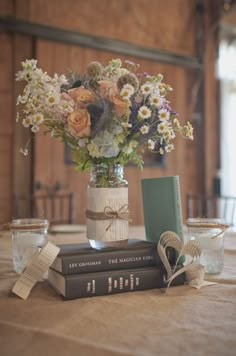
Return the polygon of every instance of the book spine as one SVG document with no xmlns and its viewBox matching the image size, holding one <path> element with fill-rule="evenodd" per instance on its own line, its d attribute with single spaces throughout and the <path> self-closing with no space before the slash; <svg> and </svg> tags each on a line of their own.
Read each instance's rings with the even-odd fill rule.
<svg viewBox="0 0 236 356">
<path fill-rule="evenodd" d="M 96 253 L 85 255 L 81 254 L 76 255 L 64 256 L 62 258 L 62 268 L 60 272 L 64 275 L 72 274 L 85 273 L 125 269 L 129 269 L 146 267 L 151 266 L 157 266 L 161 265 L 161 261 L 158 253 L 156 245 L 154 245 L 141 249 L 131 250 L 124 250 L 110 251 L 102 253 L 96 254 Z M 174 250 L 170 249 L 168 251 L 168 258 L 170 263 L 174 263 L 175 257 Z"/>
<path fill-rule="evenodd" d="M 64 299 L 73 299 L 97 296 L 112 295 L 112 294 L 145 290 L 165 287 L 166 274 L 162 268 L 149 267 L 151 268 L 118 271 L 110 271 L 91 274 L 74 275 L 63 277 L 65 283 L 64 296 L 63 294 Z M 173 281 L 172 286 L 184 284 L 185 279 L 183 273 Z M 49 272 L 49 282 L 50 280 L 50 273 L 58 273 L 51 270 Z"/>
<path fill-rule="evenodd" d="M 182 209 L 181 196 L 179 180 L 179 176 L 174 176 L 174 195 L 175 199 L 174 199 L 176 206 L 175 205 L 176 219 L 176 233 L 179 237 L 182 242 L 184 243 L 184 237 L 183 224 Z M 183 264 L 185 260 L 185 257 L 183 256 L 179 259 L 179 263 Z M 175 252 L 175 258 L 177 261 L 178 256 L 177 252 Z"/>
<path fill-rule="evenodd" d="M 174 191 L 174 199 L 176 206 L 175 204 L 176 222 L 176 232 L 183 243 L 184 241 L 183 223 L 182 210 L 181 196 L 180 189 L 179 178 L 178 176 L 174 176 L 174 181 L 173 185 Z"/>
</svg>

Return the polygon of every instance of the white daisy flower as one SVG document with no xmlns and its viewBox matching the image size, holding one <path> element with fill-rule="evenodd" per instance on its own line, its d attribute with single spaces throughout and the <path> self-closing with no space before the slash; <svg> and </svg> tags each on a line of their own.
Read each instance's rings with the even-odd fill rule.
<svg viewBox="0 0 236 356">
<path fill-rule="evenodd" d="M 168 125 L 167 127 L 166 123 L 162 122 L 159 124 L 158 123 L 157 129 L 160 134 L 161 132 L 161 134 L 166 132 L 167 130 L 168 132 Z"/>
<path fill-rule="evenodd" d="M 165 90 L 165 88 L 163 84 L 161 83 L 157 83 L 157 87 L 160 92 L 164 92 Z"/>
<path fill-rule="evenodd" d="M 151 105 L 154 105 L 156 107 L 160 107 L 163 103 L 163 98 L 159 96 L 153 95 L 151 95 L 150 100 Z"/>
<path fill-rule="evenodd" d="M 32 126 L 32 118 L 28 116 L 29 117 L 24 118 L 22 121 L 22 125 L 26 128 L 28 128 L 31 124 Z"/>
<path fill-rule="evenodd" d="M 147 82 L 141 86 L 141 90 L 142 94 L 147 95 L 151 94 L 153 87 L 153 85 L 149 82 Z"/>
<path fill-rule="evenodd" d="M 120 92 L 120 96 L 124 99 L 129 99 L 130 98 L 132 94 L 131 93 L 128 89 L 122 88 Z"/>
<path fill-rule="evenodd" d="M 151 111 L 147 106 L 143 106 L 138 110 L 138 114 L 142 119 L 146 119 L 150 117 L 151 115 Z"/>
<path fill-rule="evenodd" d="M 128 90 L 133 94 L 135 90 L 133 86 L 130 84 L 128 83 L 124 85 L 122 89 L 127 89 Z"/>
<path fill-rule="evenodd" d="M 174 150 L 174 144 L 169 144 L 165 147 L 165 151 L 168 152 L 172 152 L 170 151 Z"/>
<path fill-rule="evenodd" d="M 51 92 L 49 93 L 48 94 L 46 98 L 46 103 L 50 106 L 55 106 L 53 105 L 57 104 L 58 100 L 58 98 L 56 94 Z"/>
<path fill-rule="evenodd" d="M 169 141 L 171 138 L 171 129 L 170 131 L 168 127 L 164 133 L 164 137 L 166 141 Z"/>
<path fill-rule="evenodd" d="M 149 126 L 148 125 L 144 125 L 140 128 L 140 132 L 143 134 L 147 134 L 149 131 Z"/>
<path fill-rule="evenodd" d="M 170 115 L 170 112 L 166 109 L 162 109 L 160 110 L 159 110 L 158 114 L 161 121 L 165 121 L 169 119 Z"/>
<path fill-rule="evenodd" d="M 134 92 L 134 88 L 133 86 L 129 84 L 125 84 L 122 89 L 121 88 L 120 94 L 124 99 L 128 99 L 132 96 Z"/>
<path fill-rule="evenodd" d="M 149 139 L 148 140 L 148 144 L 147 145 L 149 150 L 154 150 L 155 146 L 155 142 L 153 140 Z"/>
<path fill-rule="evenodd" d="M 39 125 L 39 124 L 43 123 L 44 119 L 44 118 L 43 114 L 39 113 L 35 113 L 37 114 L 33 115 L 33 122 L 35 125 Z"/>
</svg>

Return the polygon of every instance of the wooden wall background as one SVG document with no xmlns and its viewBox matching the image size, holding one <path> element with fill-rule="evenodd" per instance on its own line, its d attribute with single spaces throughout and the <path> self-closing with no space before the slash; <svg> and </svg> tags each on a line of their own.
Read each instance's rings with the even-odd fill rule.
<svg viewBox="0 0 236 356">
<path fill-rule="evenodd" d="M 129 59 L 139 63 L 142 70 L 152 74 L 163 73 L 165 81 L 175 89 L 170 99 L 183 121 L 191 120 L 195 128 L 195 138 L 193 142 L 178 138 L 175 142 L 175 151 L 167 155 L 163 167 L 145 167 L 143 171 L 128 166 L 125 171 L 129 184 L 129 196 L 133 224 L 143 224 L 143 218 L 140 180 L 145 177 L 155 177 L 173 175 L 180 175 L 184 219 L 186 209 L 185 200 L 187 192 L 212 191 L 212 179 L 216 174 L 219 162 L 219 146 L 217 128 L 217 96 L 215 74 L 214 70 L 217 50 L 217 38 L 211 28 L 218 18 L 220 1 L 204 0 L 204 21 L 203 34 L 206 40 L 206 45 L 204 53 L 205 71 L 184 66 L 159 62 L 82 46 L 76 46 L 1 30 L 0 35 L 1 50 L 0 55 L 0 105 L 1 109 L 0 142 L 0 221 L 8 221 L 12 216 L 12 199 L 13 193 L 31 192 L 35 182 L 39 181 L 53 188 L 56 181 L 60 181 L 64 190 L 73 191 L 76 195 L 76 221 L 84 224 L 84 217 L 88 174 L 76 173 L 73 165 L 66 165 L 64 159 L 64 145 L 48 136 L 36 135 L 31 144 L 30 156 L 24 157 L 18 151 L 28 141 L 29 132 L 15 123 L 15 101 L 21 87 L 13 81 L 15 73 L 20 67 L 20 61 L 29 58 L 37 58 L 40 66 L 50 74 L 54 72 L 65 73 L 67 68 L 80 72 L 84 70 L 89 61 L 98 60 L 104 63 L 113 58 Z M 11 16 L 18 19 L 118 40 L 122 40 L 149 48 L 156 48 L 187 56 L 197 57 L 200 53 L 198 37 L 198 19 L 196 9 L 197 1 L 193 0 L 68 0 L 0 0 L 0 16 Z"/>
</svg>

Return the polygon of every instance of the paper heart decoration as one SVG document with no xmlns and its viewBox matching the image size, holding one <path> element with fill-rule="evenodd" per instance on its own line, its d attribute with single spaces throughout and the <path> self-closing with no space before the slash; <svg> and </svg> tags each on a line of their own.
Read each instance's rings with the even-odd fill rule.
<svg viewBox="0 0 236 356">
<path fill-rule="evenodd" d="M 180 274 L 186 272 L 187 282 L 190 286 L 197 288 L 207 285 L 211 285 L 216 283 L 204 281 L 205 270 L 203 266 L 199 263 L 199 259 L 201 254 L 201 249 L 199 241 L 195 240 L 188 241 L 186 244 L 183 244 L 178 235 L 171 231 L 165 231 L 161 236 L 157 247 L 159 255 L 164 265 L 167 272 L 167 287 L 168 289 L 174 278 L 175 278 Z M 171 247 L 175 249 L 178 253 L 178 257 L 175 265 L 173 270 L 170 265 L 167 257 L 166 252 L 167 247 Z M 176 271 L 177 266 L 181 257 L 186 256 L 186 255 L 190 256 L 190 261 L 184 264 L 184 266 Z"/>
</svg>

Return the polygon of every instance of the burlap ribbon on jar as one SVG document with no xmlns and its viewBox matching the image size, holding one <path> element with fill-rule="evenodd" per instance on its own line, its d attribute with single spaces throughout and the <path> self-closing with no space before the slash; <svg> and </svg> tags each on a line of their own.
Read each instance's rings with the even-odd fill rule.
<svg viewBox="0 0 236 356">
<path fill-rule="evenodd" d="M 114 210 L 112 207 L 108 206 L 105 207 L 103 212 L 95 212 L 90 210 L 86 210 L 86 217 L 89 219 L 96 221 L 108 220 L 112 220 L 110 224 L 107 226 L 106 231 L 108 230 L 117 219 L 129 221 L 130 223 L 130 218 L 129 205 L 125 204 L 118 209 L 119 210 Z"/>
</svg>

